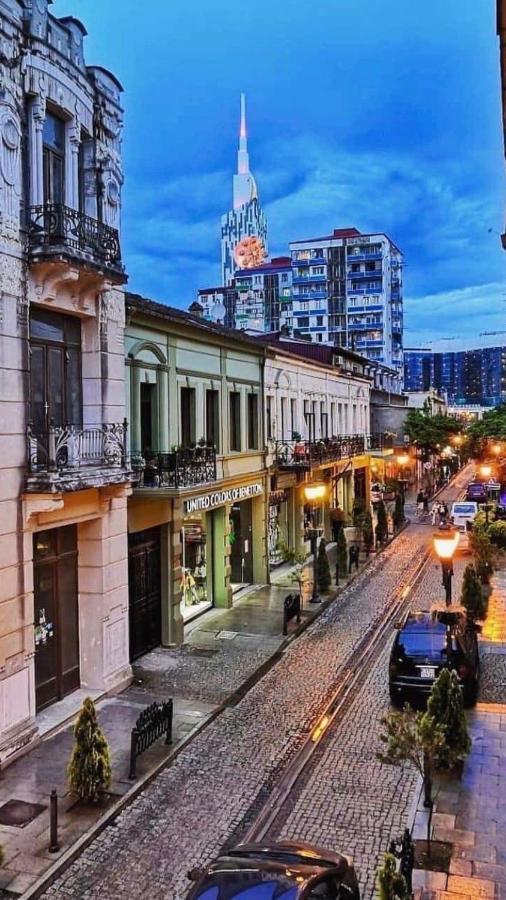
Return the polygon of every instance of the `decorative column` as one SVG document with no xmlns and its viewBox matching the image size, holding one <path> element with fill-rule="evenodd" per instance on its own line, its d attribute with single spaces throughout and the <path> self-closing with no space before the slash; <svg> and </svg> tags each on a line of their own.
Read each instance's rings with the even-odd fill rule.
<svg viewBox="0 0 506 900">
<path fill-rule="evenodd" d="M 158 417 L 158 448 L 160 452 L 166 452 L 170 450 L 169 439 L 169 415 L 168 392 L 168 373 L 166 369 L 160 366 L 157 370 Z"/>
<path fill-rule="evenodd" d="M 75 210 L 79 210 L 79 160 L 80 138 L 80 126 L 78 121 L 74 119 L 66 124 L 66 136 L 67 163 L 65 177 L 65 199 L 66 205 Z"/>
<path fill-rule="evenodd" d="M 43 129 L 45 117 L 45 98 L 38 96 L 32 103 L 31 107 L 30 150 L 30 182 L 31 188 L 30 205 L 42 205 L 44 201 L 43 172 Z"/>
<path fill-rule="evenodd" d="M 131 432 L 131 447 L 132 451 L 141 452 L 141 446 L 141 370 L 140 366 L 134 364 L 131 368 L 132 387 L 131 394 L 132 413 Z"/>
</svg>

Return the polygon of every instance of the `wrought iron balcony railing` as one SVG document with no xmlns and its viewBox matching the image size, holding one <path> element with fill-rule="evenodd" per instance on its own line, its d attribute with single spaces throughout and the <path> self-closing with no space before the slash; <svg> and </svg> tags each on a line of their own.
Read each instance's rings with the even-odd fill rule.
<svg viewBox="0 0 506 900">
<path fill-rule="evenodd" d="M 275 457 L 276 465 L 280 468 L 285 468 L 306 470 L 326 464 L 361 455 L 369 450 L 387 449 L 393 447 L 392 438 L 382 434 L 358 435 L 342 436 L 310 441 L 277 441 L 275 447 Z"/>
<path fill-rule="evenodd" d="M 35 432 L 29 424 L 27 431 L 27 446 L 28 466 L 27 491 L 63 491 L 122 482 L 130 480 L 130 474 L 127 444 L 127 421 L 82 427 L 73 425 L 51 426 L 42 433 Z"/>
<path fill-rule="evenodd" d="M 132 454 L 132 467 L 137 486 L 143 488 L 187 488 L 217 481 L 216 450 L 215 446 L 199 445 L 193 448 L 181 448 L 170 452 L 146 451 L 142 454 Z"/>
<path fill-rule="evenodd" d="M 29 246 L 31 251 L 42 251 L 50 249 L 65 248 L 91 257 L 94 261 L 112 268 L 122 269 L 119 235 L 116 229 L 85 214 L 62 204 L 46 203 L 47 204 L 30 207 L 28 224 Z"/>
<path fill-rule="evenodd" d="M 58 426 L 51 426 L 42 434 L 35 433 L 29 424 L 27 431 L 29 472 L 34 473 L 46 471 L 55 472 L 70 469 L 77 469 L 93 467 L 125 467 L 127 463 L 127 422 L 81 427 L 72 425 Z"/>
</svg>

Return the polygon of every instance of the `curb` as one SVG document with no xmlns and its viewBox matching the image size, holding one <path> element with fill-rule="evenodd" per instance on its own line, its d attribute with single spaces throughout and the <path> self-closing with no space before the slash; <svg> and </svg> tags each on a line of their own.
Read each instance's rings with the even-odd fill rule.
<svg viewBox="0 0 506 900">
<path fill-rule="evenodd" d="M 278 661 L 289 646 L 336 601 L 338 597 L 362 575 L 366 573 L 372 562 L 381 557 L 383 553 L 412 522 L 406 519 L 402 525 L 381 549 L 370 556 L 360 571 L 354 573 L 345 586 L 339 587 L 327 598 L 322 601 L 314 615 L 304 621 L 283 641 L 275 652 L 193 730 L 166 759 L 160 761 L 152 770 L 141 776 L 135 785 L 95 822 L 93 826 L 68 848 L 62 854 L 30 888 L 21 895 L 22 900 L 35 900 L 52 884 L 97 837 L 108 826 L 141 794 L 145 787 L 159 775 L 164 769 L 169 767 L 184 749 L 228 708 L 236 706 L 243 698 L 267 673 Z"/>
</svg>

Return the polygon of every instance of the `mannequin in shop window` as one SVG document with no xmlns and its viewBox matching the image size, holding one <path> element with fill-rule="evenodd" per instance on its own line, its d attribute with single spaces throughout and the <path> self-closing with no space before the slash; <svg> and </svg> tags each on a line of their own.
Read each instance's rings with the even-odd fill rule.
<svg viewBox="0 0 506 900">
<path fill-rule="evenodd" d="M 189 569 L 183 569 L 183 577 L 182 582 L 184 602 L 186 606 L 193 605 L 199 602 L 196 584 L 194 577 Z"/>
<path fill-rule="evenodd" d="M 206 598 L 206 574 L 207 576 L 205 559 L 201 558 L 197 564 L 194 571 L 194 577 L 198 602 Z"/>
</svg>

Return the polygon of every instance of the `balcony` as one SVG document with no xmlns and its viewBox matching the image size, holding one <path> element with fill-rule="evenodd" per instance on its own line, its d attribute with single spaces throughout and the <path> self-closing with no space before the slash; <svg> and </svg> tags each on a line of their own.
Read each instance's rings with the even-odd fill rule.
<svg viewBox="0 0 506 900">
<path fill-rule="evenodd" d="M 60 204 L 48 204 L 29 207 L 28 239 L 30 252 L 33 259 L 58 259 L 62 256 L 90 264 L 95 267 L 106 268 L 122 274 L 123 270 L 118 230 L 88 216 L 81 212 Z"/>
<path fill-rule="evenodd" d="M 347 255 L 347 262 L 349 263 L 362 261 L 366 261 L 381 260 L 382 256 L 381 250 L 377 252 L 371 253 L 353 254 L 351 253 Z"/>
<path fill-rule="evenodd" d="M 309 301 L 319 299 L 326 299 L 328 293 L 324 290 L 316 290 L 305 293 L 293 291 L 293 299 L 296 301 Z"/>
<path fill-rule="evenodd" d="M 39 493 L 72 491 L 123 483 L 131 480 L 127 448 L 127 423 L 125 419 L 123 423 L 105 424 L 81 428 L 73 425 L 51 426 L 45 433 L 37 434 L 28 426 L 27 441 L 28 469 L 26 491 Z"/>
<path fill-rule="evenodd" d="M 369 332 L 373 332 L 383 328 L 383 321 L 371 323 L 364 322 L 358 323 L 349 323 L 348 328 L 349 332 L 358 332 L 362 331 Z"/>
<path fill-rule="evenodd" d="M 380 268 L 373 270 L 356 272 L 348 271 L 347 275 L 348 279 L 352 279 L 353 280 L 357 279 L 374 278 L 381 278 L 383 274 L 382 268 Z"/>
<path fill-rule="evenodd" d="M 376 286 L 367 288 L 359 287 L 348 287 L 348 294 L 359 295 L 364 295 L 377 294 L 382 293 L 382 287 L 381 283 Z"/>
<path fill-rule="evenodd" d="M 143 489 L 163 489 L 176 490 L 190 488 L 217 481 L 216 447 L 212 446 L 198 446 L 191 448 L 181 448 L 168 452 L 150 451 L 143 454 L 136 454 L 132 456 L 132 466 L 136 488 Z"/>
<path fill-rule="evenodd" d="M 326 274 L 309 274 L 307 275 L 293 275 L 292 280 L 294 285 L 298 284 L 311 283 L 326 282 L 327 278 Z"/>
<path fill-rule="evenodd" d="M 362 435 L 342 436 L 344 437 L 329 438 L 313 441 L 277 441 L 275 448 L 275 463 L 279 469 L 288 469 L 306 471 L 324 465 L 362 454 L 366 447 L 366 437 Z"/>
<path fill-rule="evenodd" d="M 315 265 L 324 264 L 326 261 L 324 255 L 316 255 L 309 258 L 308 257 L 300 258 L 292 257 L 292 267 Z"/>
</svg>

